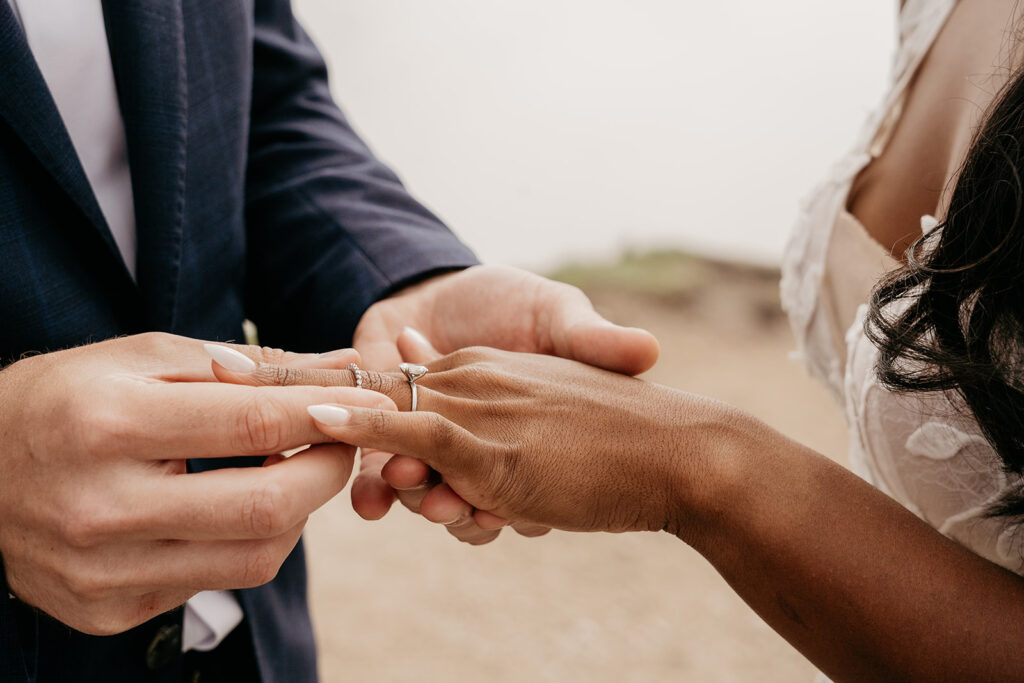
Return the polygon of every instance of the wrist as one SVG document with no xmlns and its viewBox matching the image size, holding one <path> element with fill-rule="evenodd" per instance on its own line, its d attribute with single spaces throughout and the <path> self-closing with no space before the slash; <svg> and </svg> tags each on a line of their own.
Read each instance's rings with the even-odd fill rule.
<svg viewBox="0 0 1024 683">
<path fill-rule="evenodd" d="M 668 470 L 665 477 L 670 503 L 664 529 L 700 551 L 730 524 L 734 512 L 749 500 L 756 480 L 754 474 L 758 469 L 759 454 L 764 453 L 774 431 L 748 414 L 729 405 L 703 397 L 687 396 L 689 400 L 681 409 L 674 426 L 674 448 L 671 457 L 665 459 Z"/>
</svg>

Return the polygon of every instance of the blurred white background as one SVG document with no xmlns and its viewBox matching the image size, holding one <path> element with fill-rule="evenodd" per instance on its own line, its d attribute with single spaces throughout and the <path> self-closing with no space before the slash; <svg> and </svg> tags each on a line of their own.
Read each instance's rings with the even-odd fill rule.
<svg viewBox="0 0 1024 683">
<path fill-rule="evenodd" d="M 330 61 L 335 94 L 363 136 L 418 194 L 488 261 L 545 269 L 567 258 L 607 258 L 625 247 L 680 246 L 714 255 L 768 262 L 777 262 L 800 199 L 851 142 L 885 87 L 893 40 L 895 1 L 802 0 L 695 3 L 677 0 L 294 0 L 296 10 Z"/>
</svg>

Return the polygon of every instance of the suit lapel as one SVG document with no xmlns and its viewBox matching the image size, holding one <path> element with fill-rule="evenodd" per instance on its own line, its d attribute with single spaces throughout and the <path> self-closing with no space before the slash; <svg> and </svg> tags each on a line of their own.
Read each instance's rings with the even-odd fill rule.
<svg viewBox="0 0 1024 683">
<path fill-rule="evenodd" d="M 130 278 L 113 237 L 107 225 L 55 103 L 27 43 L 23 32 L 8 1 L 0 1 L 0 110 L 0 115 L 21 139 L 72 200 L 79 207 L 107 245 L 111 254 L 122 267 L 125 276 Z"/>
<path fill-rule="evenodd" d="M 187 130 L 187 80 L 183 14 L 180 0 L 104 0 L 106 26 L 125 129 L 134 194 L 137 237 L 137 278 L 154 329 L 173 330 L 176 297 L 180 272 L 184 207 Z"/>
</svg>

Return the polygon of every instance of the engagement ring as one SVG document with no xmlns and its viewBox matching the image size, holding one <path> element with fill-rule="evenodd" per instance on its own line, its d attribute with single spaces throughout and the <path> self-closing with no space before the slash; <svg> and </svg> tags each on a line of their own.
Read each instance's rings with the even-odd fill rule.
<svg viewBox="0 0 1024 683">
<path fill-rule="evenodd" d="M 416 381 L 428 373 L 428 368 L 422 365 L 407 363 L 401 363 L 399 368 L 407 379 L 411 390 L 411 411 L 417 411 L 418 399 Z"/>
</svg>

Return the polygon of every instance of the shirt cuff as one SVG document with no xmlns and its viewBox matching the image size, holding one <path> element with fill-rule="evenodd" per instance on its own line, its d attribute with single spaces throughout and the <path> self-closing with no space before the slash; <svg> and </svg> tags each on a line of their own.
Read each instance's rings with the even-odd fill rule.
<svg viewBox="0 0 1024 683">
<path fill-rule="evenodd" d="M 217 647 L 243 620 L 244 615 L 238 601 L 229 591 L 203 591 L 192 597 L 185 605 L 182 640 L 182 653 L 192 650 L 209 651 Z"/>
</svg>

